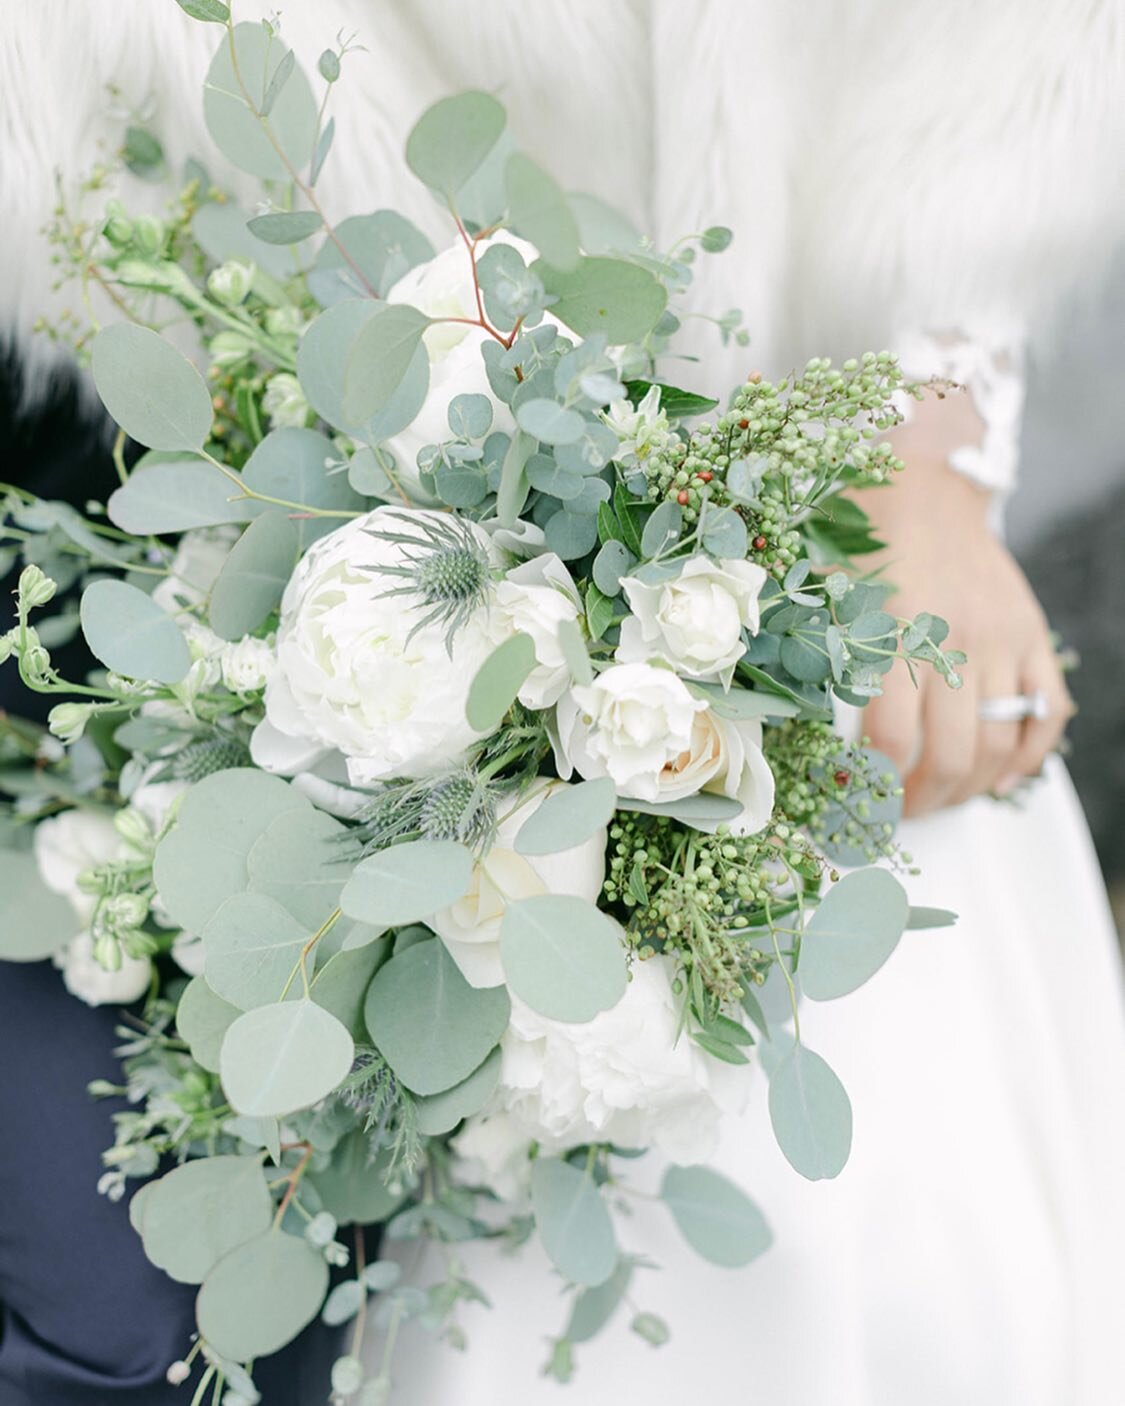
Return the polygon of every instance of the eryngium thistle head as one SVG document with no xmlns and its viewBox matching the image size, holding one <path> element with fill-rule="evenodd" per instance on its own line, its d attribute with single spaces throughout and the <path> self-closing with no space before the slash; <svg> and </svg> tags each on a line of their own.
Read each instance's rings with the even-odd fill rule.
<svg viewBox="0 0 1125 1406">
<path fill-rule="evenodd" d="M 171 764 L 171 774 L 176 779 L 194 783 L 221 770 L 250 766 L 251 762 L 249 748 L 237 738 L 215 737 L 190 743 L 175 755 Z"/>
<path fill-rule="evenodd" d="M 430 789 L 423 803 L 421 815 L 421 828 L 426 838 L 436 840 L 454 840 L 474 848 L 482 847 L 490 840 L 496 824 L 495 801 L 490 787 L 473 774 L 465 772 L 442 779 Z"/>
<path fill-rule="evenodd" d="M 428 514 L 424 517 L 399 514 L 409 531 L 378 531 L 379 536 L 409 549 L 409 555 L 401 565 L 380 566 L 382 574 L 399 577 L 405 584 L 384 593 L 388 595 L 413 595 L 420 600 L 419 617 L 410 634 L 432 624 L 442 624 L 447 630 L 446 647 L 451 647 L 454 634 L 479 608 L 487 603 L 492 577 L 492 565 L 481 539 L 470 524 L 458 518 Z"/>
</svg>

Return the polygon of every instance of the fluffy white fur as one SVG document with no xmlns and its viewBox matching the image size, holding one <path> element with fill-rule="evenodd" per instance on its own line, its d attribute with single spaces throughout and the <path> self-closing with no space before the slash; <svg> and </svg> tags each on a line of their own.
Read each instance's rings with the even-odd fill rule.
<svg viewBox="0 0 1125 1406">
<path fill-rule="evenodd" d="M 812 352 L 886 340 L 896 327 L 1042 321 L 1075 282 L 1100 268 L 1125 229 L 1125 187 L 1119 168 L 1125 141 L 1125 6 L 1109 0 L 805 0 L 786 6 L 774 0 L 551 0 L 550 4 L 516 0 L 293 0 L 282 12 L 283 34 L 309 66 L 340 29 L 357 34 L 368 50 L 349 56 L 335 107 L 340 131 L 322 182 L 330 209 L 355 211 L 381 203 L 405 207 L 440 237 L 441 215 L 399 164 L 403 137 L 419 111 L 437 96 L 469 85 L 495 90 L 508 105 L 519 140 L 574 188 L 590 189 L 620 204 L 662 240 L 722 220 L 737 229 L 732 252 L 701 264 L 703 306 L 742 306 L 755 343 L 720 366 L 715 337 L 701 338 L 713 376 Z M 153 121 L 174 163 L 193 153 L 227 177 L 202 125 L 198 89 L 221 30 L 189 21 L 171 0 L 37 0 L 0 6 L 0 186 L 5 204 L 0 266 L 0 326 L 21 348 L 33 395 L 57 353 L 29 332 L 34 318 L 76 297 L 55 295 L 42 230 L 55 199 L 55 172 L 66 190 L 118 144 L 124 121 L 106 86 L 116 82 L 128 104 L 155 103 Z M 157 193 L 125 178 L 127 201 L 153 201 Z M 260 0 L 237 0 L 240 19 L 267 12 Z"/>
</svg>

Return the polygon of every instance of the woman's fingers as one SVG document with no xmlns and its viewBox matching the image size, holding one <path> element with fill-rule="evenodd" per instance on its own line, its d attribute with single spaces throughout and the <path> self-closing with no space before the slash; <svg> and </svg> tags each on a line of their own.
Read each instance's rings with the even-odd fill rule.
<svg viewBox="0 0 1125 1406">
<path fill-rule="evenodd" d="M 896 666 L 883 680 L 883 693 L 871 701 L 863 711 L 863 731 L 870 739 L 872 745 L 894 763 L 901 775 L 905 776 L 918 757 L 921 743 L 922 692 L 911 679 L 906 669 Z"/>
<path fill-rule="evenodd" d="M 1021 777 L 1034 775 L 1039 772 L 1047 755 L 1057 747 L 1068 722 L 1075 710 L 1056 657 L 1049 649 L 1037 652 L 1023 672 L 1020 692 L 1032 696 L 1040 692 L 1047 700 L 1047 715 L 1041 719 L 1029 718 L 1022 726 L 1019 744 L 1013 756 L 1011 770 L 1000 779 L 1000 789 L 1007 790 Z"/>
<path fill-rule="evenodd" d="M 961 689 L 953 690 L 936 678 L 929 681 L 924 693 L 922 712 L 922 746 L 920 759 L 906 781 L 904 814 L 915 817 L 951 803 L 964 787 L 970 784 L 975 760 L 978 728 L 976 687 L 970 675 Z"/>
<path fill-rule="evenodd" d="M 1016 756 L 1021 740 L 1022 725 L 1018 720 L 1005 722 L 980 718 L 980 705 L 989 700 L 1014 697 L 1020 693 L 1019 673 L 1013 660 L 1009 667 L 993 668 L 981 681 L 976 692 L 976 737 L 972 767 L 952 797 L 952 803 L 958 804 L 976 795 L 998 789 L 1014 773 Z"/>
</svg>

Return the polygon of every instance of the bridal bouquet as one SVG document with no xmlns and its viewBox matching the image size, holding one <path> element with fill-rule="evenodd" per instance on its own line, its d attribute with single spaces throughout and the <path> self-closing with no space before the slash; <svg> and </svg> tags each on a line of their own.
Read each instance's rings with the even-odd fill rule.
<svg viewBox="0 0 1125 1406">
<path fill-rule="evenodd" d="M 874 544 L 847 489 L 883 483 L 901 467 L 879 434 L 897 422 L 901 373 L 887 353 L 833 366 L 821 359 L 776 385 L 752 375 L 721 403 L 664 383 L 656 370 L 678 328 L 695 258 L 720 253 L 731 234 L 716 226 L 662 253 L 598 200 L 568 194 L 515 147 L 496 99 L 471 91 L 431 107 L 410 133 L 405 162 L 448 212 L 451 246 L 437 253 L 421 230 L 388 208 L 329 224 L 316 194 L 335 131 L 326 110 L 347 46 L 320 56 L 321 100 L 272 26 L 234 25 L 220 0 L 178 0 L 187 12 L 223 27 L 204 95 L 209 132 L 232 165 L 264 182 L 266 204 L 250 216 L 198 165 L 162 219 L 114 205 L 93 225 L 61 210 L 53 237 L 94 305 L 103 292 L 117 308 L 100 331 L 67 323 L 114 422 L 120 488 L 84 512 L 5 489 L 3 547 L 19 574 L 15 621 L 0 648 L 30 690 L 56 696 L 48 735 L 7 722 L 3 743 L 3 957 L 55 960 L 70 991 L 88 1002 L 140 1003 L 123 1028 L 123 1078 L 93 1090 L 127 1094 L 102 1186 L 114 1198 L 138 1177 L 128 1210 L 149 1257 L 177 1280 L 198 1285 L 198 1339 L 171 1376 L 253 1403 L 252 1362 L 281 1348 L 317 1315 L 355 1329 L 332 1375 L 336 1401 L 385 1401 L 390 1368 L 363 1365 L 362 1332 L 416 1320 L 459 1343 L 458 1305 L 486 1299 L 453 1252 L 464 1239 L 538 1237 L 574 1298 L 547 1369 L 566 1379 L 573 1347 L 611 1319 L 644 1252 L 619 1216 L 638 1154 L 660 1156 L 667 1212 L 696 1251 L 724 1266 L 745 1265 L 771 1243 L 764 1217 L 742 1191 L 704 1165 L 721 1116 L 737 1112 L 760 1058 L 777 1140 L 798 1174 L 832 1178 L 849 1156 L 852 1110 L 836 1075 L 803 1040 L 798 1001 L 843 998 L 883 965 L 905 929 L 949 920 L 910 907 L 894 870 L 897 778 L 879 755 L 839 740 L 832 700 L 862 705 L 898 660 L 958 676 L 938 618 L 897 619 L 882 608 L 889 588 L 847 568 Z M 430 1285 L 404 1281 L 394 1257 L 367 1262 L 341 1231 L 379 1223 L 386 1245 L 421 1238 L 447 1248 L 448 1273 Z M 79 630 L 99 668 L 82 681 L 62 677 L 51 653 Z M 160 143 L 131 127 L 123 159 L 159 177 Z M 667 1328 L 642 1312 L 632 1326 L 657 1343 Z"/>
</svg>

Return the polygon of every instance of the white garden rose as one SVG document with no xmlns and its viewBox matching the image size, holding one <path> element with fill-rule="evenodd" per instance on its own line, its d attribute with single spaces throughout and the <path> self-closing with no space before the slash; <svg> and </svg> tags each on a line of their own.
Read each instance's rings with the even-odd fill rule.
<svg viewBox="0 0 1125 1406">
<path fill-rule="evenodd" d="M 541 710 L 554 704 L 566 689 L 571 678 L 560 640 L 560 628 L 563 623 L 577 621 L 581 612 L 580 597 L 570 574 L 558 555 L 547 553 L 522 564 L 510 571 L 496 586 L 491 618 L 500 640 L 518 632 L 526 633 L 533 641 L 537 664 L 520 689 L 518 698 L 526 707 Z"/>
<path fill-rule="evenodd" d="M 135 959 L 122 952 L 120 967 L 115 971 L 108 970 L 95 959 L 93 940 L 89 932 L 83 931 L 77 935 L 55 959 L 56 965 L 60 968 L 64 984 L 70 993 L 92 1007 L 105 1004 L 125 1005 L 139 999 L 148 990 L 152 975 L 152 963 L 148 958 Z"/>
<path fill-rule="evenodd" d="M 531 786 L 519 804 L 501 817 L 491 848 L 475 865 L 471 886 L 465 896 L 429 920 L 468 982 L 477 988 L 501 985 L 505 978 L 500 956 L 500 928 L 508 902 L 549 893 L 578 896 L 594 903 L 600 895 L 605 873 L 606 829 L 601 829 L 582 844 L 569 849 L 542 855 L 525 856 L 515 852 L 515 839 L 524 824 L 553 792 L 565 787 L 567 783 L 542 777 Z"/>
<path fill-rule="evenodd" d="M 381 507 L 318 540 L 298 565 L 284 593 L 277 639 L 277 664 L 265 689 L 266 717 L 252 738 L 252 758 L 264 769 L 289 775 L 310 769 L 335 749 L 346 759 L 348 780 L 357 787 L 397 777 L 417 778 L 437 774 L 459 763 L 466 749 L 480 737 L 464 716 L 468 692 L 476 672 L 495 647 L 486 604 L 475 607 L 452 632 L 443 621 L 422 623 L 430 607 L 399 571 L 415 572 L 427 557 L 431 528 L 448 529 L 452 519 L 445 513 Z M 459 526 L 483 572 L 494 563 L 490 538 L 472 523 Z"/>
<path fill-rule="evenodd" d="M 736 835 L 752 834 L 766 826 L 773 808 L 774 780 L 761 748 L 762 730 L 758 720 L 728 720 L 718 715 L 704 700 L 695 699 L 680 679 L 668 670 L 645 664 L 621 664 L 606 669 L 590 686 L 573 688 L 558 704 L 556 755 L 561 775 L 570 776 L 572 767 L 587 779 L 610 775 L 621 796 L 665 804 L 701 793 L 720 794 L 740 803 L 742 812 L 725 821 L 692 820 L 695 827 L 712 833 L 723 823 Z"/>
<path fill-rule="evenodd" d="M 636 577 L 624 577 L 621 582 L 633 613 L 624 621 L 616 657 L 623 662 L 644 662 L 662 658 L 684 676 L 699 680 L 719 680 L 727 687 L 744 652 L 743 629 L 755 635 L 759 627 L 758 597 L 768 575 L 760 565 L 742 560 L 715 561 L 705 556 L 692 556 L 675 579 L 651 584 Z"/>
<path fill-rule="evenodd" d="M 469 1161 L 464 1172 L 510 1197 L 526 1174 L 528 1146 L 537 1142 L 542 1153 L 557 1154 L 588 1143 L 610 1143 L 627 1148 L 652 1147 L 674 1162 L 704 1162 L 714 1151 L 720 1115 L 737 1110 L 745 1097 L 746 1073 L 708 1055 L 680 1031 L 680 999 L 672 992 L 672 960 L 659 957 L 635 964 L 625 994 L 615 1006 L 585 1023 L 566 1023 L 540 1016 L 513 996 L 510 1026 L 501 1040 L 501 1070 L 498 1088 L 488 1107 L 453 1141 L 459 1156 Z"/>
<path fill-rule="evenodd" d="M 451 439 L 447 415 L 451 401 L 460 394 L 485 395 L 493 405 L 493 430 L 511 432 L 516 427 L 509 408 L 494 397 L 480 350 L 490 336 L 483 329 L 456 323 L 439 323 L 425 331 L 424 340 L 430 363 L 429 391 L 420 413 L 403 431 L 387 440 L 384 446 L 394 454 L 404 486 L 414 495 L 420 491 L 416 456 L 422 448 Z M 430 317 L 479 318 L 470 258 L 464 243 L 460 241 L 441 253 L 408 271 L 387 293 L 387 302 L 408 304 Z M 493 243 L 511 244 L 529 264 L 538 256 L 533 246 L 504 232 L 477 243 L 478 259 Z"/>
</svg>

